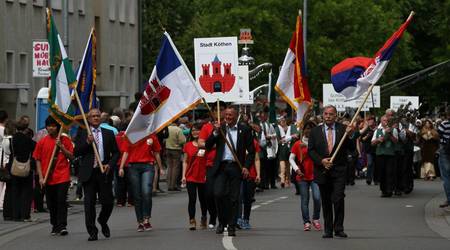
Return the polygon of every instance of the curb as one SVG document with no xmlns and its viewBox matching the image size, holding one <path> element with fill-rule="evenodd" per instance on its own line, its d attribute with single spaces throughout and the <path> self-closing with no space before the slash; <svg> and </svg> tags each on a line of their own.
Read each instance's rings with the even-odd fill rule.
<svg viewBox="0 0 450 250">
<path fill-rule="evenodd" d="M 439 204 L 445 199 L 442 193 L 437 195 L 432 199 L 425 205 L 425 219 L 428 226 L 431 230 L 450 241 L 450 208 L 439 208 Z"/>
</svg>

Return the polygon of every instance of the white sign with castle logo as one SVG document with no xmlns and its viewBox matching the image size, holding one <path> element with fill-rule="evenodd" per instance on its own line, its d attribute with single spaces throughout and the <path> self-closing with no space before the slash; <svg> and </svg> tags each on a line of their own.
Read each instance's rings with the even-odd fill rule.
<svg viewBox="0 0 450 250">
<path fill-rule="evenodd" d="M 238 60 L 237 37 L 218 37 L 214 38 L 194 38 L 195 60 L 195 71 L 197 88 L 200 92 L 207 102 L 216 102 L 218 99 L 225 102 L 234 102 L 238 101 L 242 98 L 239 91 L 238 80 L 239 73 L 238 68 Z"/>
</svg>

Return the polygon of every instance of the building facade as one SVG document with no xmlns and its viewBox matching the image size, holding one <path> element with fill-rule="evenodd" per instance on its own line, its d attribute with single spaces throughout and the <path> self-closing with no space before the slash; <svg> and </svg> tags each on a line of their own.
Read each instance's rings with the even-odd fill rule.
<svg viewBox="0 0 450 250">
<path fill-rule="evenodd" d="M 95 27 L 97 38 L 97 95 L 100 101 L 101 108 L 106 111 L 110 111 L 116 107 L 126 108 L 129 102 L 133 101 L 133 96 L 139 87 L 139 74 L 140 70 L 139 57 L 139 26 L 138 8 L 139 0 L 0 0 L 0 109 L 7 110 L 11 119 L 26 114 L 34 120 L 36 110 L 35 103 L 36 95 L 41 88 L 48 86 L 48 78 L 32 78 L 32 41 L 46 40 L 46 6 L 51 7 L 56 25 L 66 48 L 67 53 L 74 69 L 80 64 L 91 28 Z"/>
</svg>

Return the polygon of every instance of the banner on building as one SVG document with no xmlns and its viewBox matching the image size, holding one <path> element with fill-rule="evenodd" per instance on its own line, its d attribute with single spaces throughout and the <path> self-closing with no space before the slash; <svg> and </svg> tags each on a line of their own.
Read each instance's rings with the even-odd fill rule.
<svg viewBox="0 0 450 250">
<path fill-rule="evenodd" d="M 323 84 L 323 104 L 324 106 L 328 105 L 332 105 L 336 107 L 338 112 L 344 112 L 346 108 L 358 108 L 363 101 L 365 94 L 362 95 L 357 99 L 346 101 L 346 97 L 342 94 L 336 92 L 332 84 Z M 362 109 L 362 111 L 369 111 L 370 108 L 380 108 L 380 86 L 374 86 L 373 90 L 371 95 L 369 95 L 368 99 Z"/>
<path fill-rule="evenodd" d="M 195 67 L 196 83 L 201 94 L 206 100 L 208 102 L 215 102 L 219 100 L 226 102 L 235 102 L 241 99 L 239 91 L 238 76 L 239 76 L 238 65 L 237 37 L 217 37 L 213 38 L 194 38 L 195 62 Z"/>
<path fill-rule="evenodd" d="M 44 40 L 40 40 L 38 41 L 34 41 L 32 42 L 33 48 L 32 59 L 33 57 L 33 69 L 32 76 L 35 77 L 50 77 L 50 68 L 49 49 L 49 45 L 48 41 Z"/>
<path fill-rule="evenodd" d="M 409 110 L 419 109 L 419 97 L 417 96 L 391 96 L 390 99 L 390 108 L 396 111 L 397 111 L 400 106 L 403 105 L 404 108 L 409 103 L 410 103 L 409 108 Z"/>
</svg>

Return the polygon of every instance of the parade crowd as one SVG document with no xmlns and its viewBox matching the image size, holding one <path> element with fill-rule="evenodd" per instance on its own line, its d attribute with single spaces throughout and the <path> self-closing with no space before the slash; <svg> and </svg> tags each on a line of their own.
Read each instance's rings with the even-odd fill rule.
<svg viewBox="0 0 450 250">
<path fill-rule="evenodd" d="M 187 190 L 188 199 L 186 219 L 188 230 L 210 229 L 221 235 L 226 229 L 229 236 L 235 236 L 237 229 L 247 230 L 252 228 L 250 221 L 252 204 L 257 198 L 257 193 L 279 188 L 291 188 L 300 198 L 299 214 L 305 231 L 324 230 L 324 238 L 347 237 L 344 231 L 344 190 L 347 185 L 355 185 L 355 179 L 365 179 L 366 185 L 378 185 L 381 197 L 386 198 L 407 195 L 413 191 L 415 178 L 433 181 L 440 175 L 447 199 L 439 206 L 444 207 L 450 206 L 450 111 L 432 118 L 420 118 L 409 112 L 395 112 L 389 109 L 381 116 L 360 115 L 352 125 L 350 116 L 339 116 L 334 106 L 325 106 L 321 115 L 310 115 L 301 123 L 296 123 L 285 115 L 278 115 L 276 124 L 268 122 L 268 110 L 261 110 L 253 115 L 239 112 L 236 107 L 221 105 L 222 110 L 198 115 L 195 120 L 185 117 L 180 118 L 156 134 L 152 134 L 133 145 L 125 138 L 125 131 L 138 104 L 133 102 L 127 110 L 115 109 L 111 114 L 93 108 L 87 115 L 91 133 L 83 127 L 60 134 L 61 125 L 49 115 L 44 128 L 36 133 L 30 127 L 30 117 L 24 116 L 14 119 L 0 109 L 0 143 L 1 147 L 0 184 L 0 206 L 4 220 L 31 222 L 33 212 L 50 212 L 51 235 L 68 235 L 67 215 L 69 188 L 76 188 L 76 200 L 83 200 L 86 226 L 90 241 L 98 240 L 97 222 L 103 235 L 108 238 L 111 234 L 108 222 L 114 207 L 134 206 L 137 232 L 152 231 L 152 196 L 161 192 Z M 167 190 L 161 190 L 160 185 L 162 175 L 167 183 Z M 196 215 L 197 199 L 200 204 L 200 216 Z M 101 203 L 101 209 L 98 215 L 95 206 Z M 335 150 L 343 137 L 341 150 Z M 313 205 L 310 216 L 310 196 Z M 321 221 L 321 209 L 323 213 L 323 225 Z M 95 155 L 94 146 L 100 155 Z M 223 118 L 217 123 L 217 117 Z"/>
</svg>

